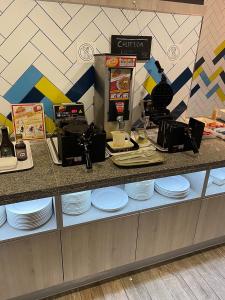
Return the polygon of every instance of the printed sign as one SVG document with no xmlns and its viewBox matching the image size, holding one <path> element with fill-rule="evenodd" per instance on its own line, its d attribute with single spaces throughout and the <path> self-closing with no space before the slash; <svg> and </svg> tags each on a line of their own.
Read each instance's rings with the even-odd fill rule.
<svg viewBox="0 0 225 300">
<path fill-rule="evenodd" d="M 150 36 L 132 36 L 116 35 L 112 35 L 111 40 L 111 52 L 112 54 L 123 55 L 136 55 L 138 60 L 148 60 L 150 57 L 151 47 L 152 37 Z"/>
<path fill-rule="evenodd" d="M 127 67 L 128 68 L 132 68 L 136 66 L 136 56 L 106 56 L 106 60 L 105 63 L 106 67 L 111 68 L 123 68 Z"/>
<path fill-rule="evenodd" d="M 18 134 L 22 134 L 24 140 L 31 140 L 44 139 L 45 137 L 45 131 L 44 110 L 43 105 L 39 103 L 34 103 L 32 104 L 20 104 L 12 105 L 12 115 L 13 119 L 14 131 L 15 135 Z"/>
<path fill-rule="evenodd" d="M 129 96 L 131 80 L 131 70 L 129 69 L 111 69 L 110 86 L 110 99 L 111 101 L 116 100 L 129 100 Z"/>
</svg>

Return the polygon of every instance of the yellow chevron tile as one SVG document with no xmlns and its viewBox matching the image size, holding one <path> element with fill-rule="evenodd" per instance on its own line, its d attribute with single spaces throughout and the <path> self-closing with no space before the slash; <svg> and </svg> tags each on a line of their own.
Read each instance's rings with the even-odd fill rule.
<svg viewBox="0 0 225 300">
<path fill-rule="evenodd" d="M 221 73 L 223 72 L 223 68 L 221 67 L 219 67 L 209 78 L 209 79 L 211 82 L 215 80 L 220 74 Z"/>
<path fill-rule="evenodd" d="M 45 116 L 45 122 L 46 130 L 48 133 L 52 133 L 56 130 L 56 126 L 53 120 L 47 116 Z"/>
<path fill-rule="evenodd" d="M 215 55 L 217 55 L 222 51 L 224 50 L 225 46 L 225 39 L 214 51 Z"/>
<path fill-rule="evenodd" d="M 225 100 L 225 94 L 221 88 L 219 88 L 216 93 L 217 93 L 218 96 L 223 103 Z"/>
<path fill-rule="evenodd" d="M 8 120 L 7 117 L 6 117 L 2 114 L 0 112 L 0 124 L 3 125 L 3 124 L 8 127 L 9 127 L 9 129 L 10 135 L 13 131 L 13 125 L 12 121 Z"/>
<path fill-rule="evenodd" d="M 195 80 L 203 71 L 203 67 L 201 66 L 194 72 L 193 76 L 193 80 Z"/>
<path fill-rule="evenodd" d="M 156 85 L 157 84 L 155 80 L 150 76 L 145 80 L 145 81 L 143 85 L 146 90 L 150 95 L 153 89 Z"/>
<path fill-rule="evenodd" d="M 62 93 L 56 86 L 49 81 L 46 77 L 42 77 L 39 82 L 35 85 L 36 89 L 37 89 L 43 94 L 51 101 L 55 104 L 68 103 L 72 102 L 69 98 Z"/>
</svg>

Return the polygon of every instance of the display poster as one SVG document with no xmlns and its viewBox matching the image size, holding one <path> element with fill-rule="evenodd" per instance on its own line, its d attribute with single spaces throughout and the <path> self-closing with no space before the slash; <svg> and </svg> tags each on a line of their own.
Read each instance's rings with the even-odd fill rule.
<svg viewBox="0 0 225 300">
<path fill-rule="evenodd" d="M 18 104 L 12 105 L 12 115 L 15 135 L 18 134 L 22 134 L 23 139 L 26 140 L 35 140 L 44 139 L 45 137 L 45 129 L 44 112 L 44 108 L 42 104 L 38 103 L 33 103 L 31 104 Z"/>
<path fill-rule="evenodd" d="M 131 78 L 132 70 L 130 69 L 111 69 L 110 84 L 110 100 L 129 100 L 130 86 L 131 82 Z"/>
</svg>

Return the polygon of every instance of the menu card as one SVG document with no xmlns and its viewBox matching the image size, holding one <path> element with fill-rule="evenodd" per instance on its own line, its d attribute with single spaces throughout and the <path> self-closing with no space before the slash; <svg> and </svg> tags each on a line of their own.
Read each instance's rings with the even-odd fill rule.
<svg viewBox="0 0 225 300">
<path fill-rule="evenodd" d="M 24 140 L 34 140 L 45 139 L 45 128 L 44 113 L 44 109 L 43 104 L 39 103 L 31 103 L 29 104 L 18 104 L 12 105 L 12 115 L 15 135 L 20 134 L 22 134 Z"/>
</svg>

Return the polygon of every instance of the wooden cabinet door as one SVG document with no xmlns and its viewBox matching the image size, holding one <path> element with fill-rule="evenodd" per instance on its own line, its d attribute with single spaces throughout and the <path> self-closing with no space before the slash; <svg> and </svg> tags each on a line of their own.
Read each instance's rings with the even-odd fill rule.
<svg viewBox="0 0 225 300">
<path fill-rule="evenodd" d="M 60 234 L 56 232 L 43 234 L 21 239 L 0 244 L 0 299 L 3 300 L 37 291 L 63 282 L 63 274 L 60 247 Z"/>
<path fill-rule="evenodd" d="M 138 235 L 136 260 L 139 260 L 155 256 L 188 246 L 193 244 L 193 241 L 199 213 L 201 202 L 200 200 L 196 200 L 179 204 L 179 205 L 167 207 L 153 211 L 142 213 L 140 215 Z"/>
<path fill-rule="evenodd" d="M 64 229 L 62 232 L 62 243 L 64 267 L 64 275 L 65 281 L 68 281 L 80 278 L 130 263 L 135 261 L 135 254 L 137 233 L 138 221 L 138 214 L 130 216 L 104 221 L 82 225 L 76 227 Z"/>
<path fill-rule="evenodd" d="M 202 205 L 201 207 L 199 219 L 197 227 L 195 239 L 195 243 L 197 243 L 224 236 L 225 236 L 225 195 L 218 195 L 213 197 L 202 200 Z"/>
</svg>

